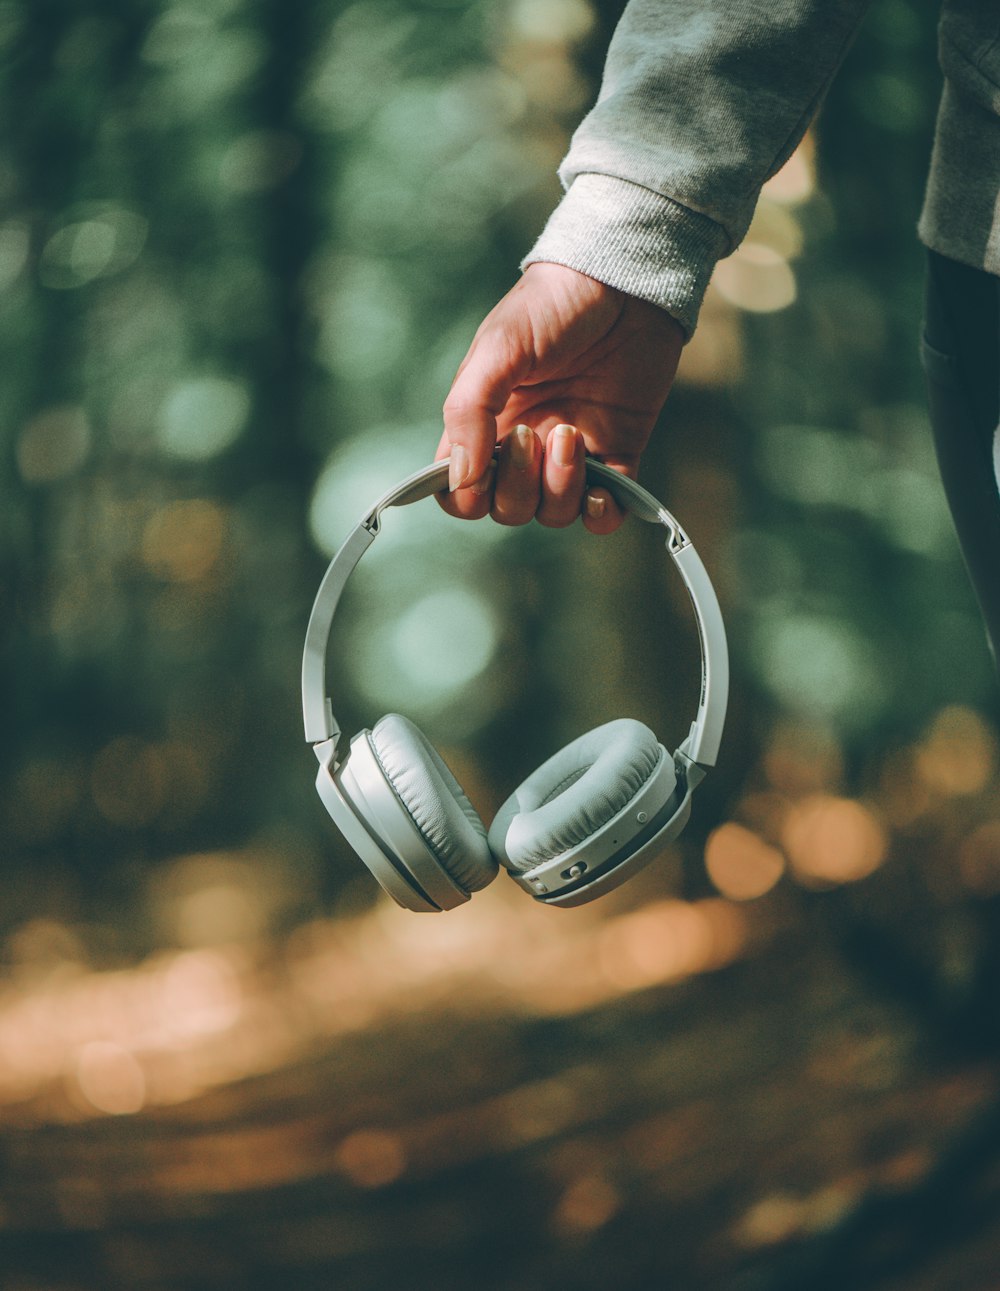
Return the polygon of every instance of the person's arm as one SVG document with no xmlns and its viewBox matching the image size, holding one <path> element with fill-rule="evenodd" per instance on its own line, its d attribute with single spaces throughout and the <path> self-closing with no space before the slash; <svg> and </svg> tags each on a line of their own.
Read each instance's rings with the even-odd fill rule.
<svg viewBox="0 0 1000 1291">
<path fill-rule="evenodd" d="M 439 458 L 452 453 L 452 490 L 443 505 L 454 514 L 472 517 L 491 511 L 502 522 L 519 523 L 535 514 L 545 523 L 568 524 L 581 510 L 583 449 L 633 475 L 670 387 L 683 343 L 694 330 L 702 297 L 716 261 L 736 248 L 746 232 L 762 185 L 791 154 L 813 116 L 857 29 L 870 0 L 630 0 L 611 43 L 598 103 L 579 126 L 559 173 L 567 192 L 525 262 L 525 275 L 482 324 L 446 400 Z M 596 532 L 613 529 L 621 518 L 609 497 L 599 495 L 584 520 Z M 509 433 L 521 422 L 542 437 L 542 444 L 522 434 L 520 451 Z M 497 437 L 504 440 L 497 471 L 487 470 Z M 572 441 L 573 458 L 561 467 L 558 453 Z M 576 433 L 555 438 L 555 425 L 574 425 Z"/>
</svg>

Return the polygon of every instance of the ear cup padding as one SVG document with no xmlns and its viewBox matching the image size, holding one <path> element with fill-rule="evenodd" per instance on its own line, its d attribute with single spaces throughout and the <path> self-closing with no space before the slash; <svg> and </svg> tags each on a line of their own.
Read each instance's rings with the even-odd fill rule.
<svg viewBox="0 0 1000 1291">
<path fill-rule="evenodd" d="M 582 735 L 548 760 L 519 786 L 501 807 L 489 831 L 488 840 L 493 854 L 509 869 L 521 873 L 579 846 L 623 809 L 645 783 L 666 754 L 651 730 L 633 719 L 617 719 Z"/>
<path fill-rule="evenodd" d="M 485 827 L 454 776 L 425 736 L 411 721 L 397 714 L 389 714 L 381 719 L 370 733 L 371 746 L 386 778 L 443 869 L 466 892 L 476 891 L 490 883 L 497 873 L 497 865 L 488 848 Z"/>
</svg>

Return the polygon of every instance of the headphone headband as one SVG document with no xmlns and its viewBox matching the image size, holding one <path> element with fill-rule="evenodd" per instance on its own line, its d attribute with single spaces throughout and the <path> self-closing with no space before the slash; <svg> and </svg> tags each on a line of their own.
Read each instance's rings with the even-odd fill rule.
<svg viewBox="0 0 1000 1291">
<path fill-rule="evenodd" d="M 701 690 L 697 713 L 688 736 L 678 750 L 689 762 L 702 767 L 715 765 L 727 707 L 729 671 L 726 637 L 718 601 L 704 565 L 683 529 L 667 508 L 633 480 L 589 457 L 586 461 L 587 481 L 607 489 L 622 507 L 644 521 L 663 525 L 668 531 L 666 546 L 690 594 L 699 633 L 701 657 Z M 333 557 L 317 592 L 307 629 L 302 668 L 302 692 L 305 740 L 313 746 L 337 741 L 340 734 L 326 690 L 326 653 L 335 611 L 350 575 L 379 532 L 382 513 L 387 507 L 408 505 L 445 489 L 449 478 L 447 458 L 415 472 L 383 495 L 366 513 Z M 322 762 L 330 756 L 317 750 Z"/>
</svg>

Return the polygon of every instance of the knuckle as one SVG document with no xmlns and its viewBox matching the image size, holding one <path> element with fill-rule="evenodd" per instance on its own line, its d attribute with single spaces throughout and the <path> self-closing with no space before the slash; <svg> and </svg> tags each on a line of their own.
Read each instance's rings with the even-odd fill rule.
<svg viewBox="0 0 1000 1291">
<path fill-rule="evenodd" d="M 452 391 L 446 398 L 443 405 L 443 410 L 446 417 L 457 419 L 464 419 L 474 414 L 479 409 L 476 401 L 463 394 Z"/>
<path fill-rule="evenodd" d="M 538 513 L 536 517 L 539 523 L 545 527 L 554 528 L 565 528 L 572 524 L 577 517 L 576 513 L 564 514 L 556 511 L 546 510 Z"/>
<path fill-rule="evenodd" d="M 523 510 L 495 504 L 490 511 L 491 517 L 499 524 L 506 527 L 514 527 L 524 525 L 532 518 L 532 513 Z"/>
</svg>

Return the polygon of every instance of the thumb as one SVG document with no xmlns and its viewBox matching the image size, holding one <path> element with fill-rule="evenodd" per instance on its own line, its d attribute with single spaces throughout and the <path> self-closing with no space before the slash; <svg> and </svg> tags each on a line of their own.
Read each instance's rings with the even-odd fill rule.
<svg viewBox="0 0 1000 1291">
<path fill-rule="evenodd" d="M 497 418 L 506 406 L 513 390 L 532 370 L 532 356 L 527 347 L 521 343 L 516 331 L 500 325 L 488 326 L 477 336 L 459 369 L 443 408 L 445 435 L 451 446 L 449 490 L 465 487 L 481 478 L 489 465 L 497 439 Z"/>
</svg>

